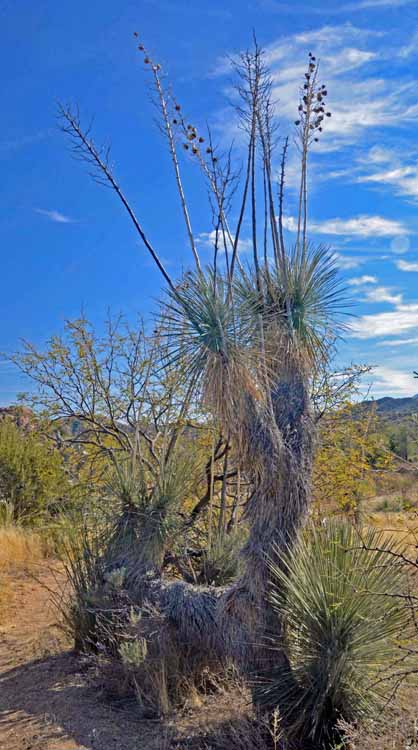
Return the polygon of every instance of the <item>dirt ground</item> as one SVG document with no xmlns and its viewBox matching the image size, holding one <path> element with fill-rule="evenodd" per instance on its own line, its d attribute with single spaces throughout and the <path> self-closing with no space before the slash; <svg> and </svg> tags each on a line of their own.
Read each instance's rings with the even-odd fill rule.
<svg viewBox="0 0 418 750">
<path fill-rule="evenodd" d="M 204 705 L 190 707 L 164 724 L 159 721 L 145 721 L 139 717 L 135 703 L 119 704 L 109 701 L 92 681 L 87 664 L 69 648 L 68 642 L 57 624 L 58 617 L 51 592 L 59 586 L 55 574 L 44 573 L 31 575 L 23 573 L 8 576 L 7 606 L 0 624 L 0 750 L 167 750 L 208 747 L 205 741 L 201 744 L 200 738 L 207 736 L 208 725 L 221 726 L 237 716 L 237 702 L 222 696 L 208 698 Z"/>
<path fill-rule="evenodd" d="M 149 727 L 135 720 L 133 710 L 117 710 L 99 699 L 97 691 L 91 686 L 83 673 L 83 663 L 68 647 L 57 624 L 57 612 L 53 605 L 51 594 L 46 587 L 55 588 L 57 583 L 53 574 L 47 573 L 37 579 L 23 573 L 7 582 L 11 596 L 3 621 L 0 626 L 0 750 L 137 750 L 162 746 L 153 742 Z"/>
</svg>

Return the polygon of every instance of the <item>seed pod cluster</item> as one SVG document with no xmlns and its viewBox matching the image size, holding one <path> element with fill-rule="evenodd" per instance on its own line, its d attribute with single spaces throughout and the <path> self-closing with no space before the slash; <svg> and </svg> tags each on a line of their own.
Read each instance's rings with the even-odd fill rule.
<svg viewBox="0 0 418 750">
<path fill-rule="evenodd" d="M 197 128 L 192 124 L 186 124 L 183 117 L 181 105 L 177 102 L 169 98 L 169 104 L 172 111 L 170 115 L 170 124 L 177 133 L 181 140 L 183 149 L 189 152 L 195 156 L 200 156 L 203 158 L 206 154 L 213 164 L 217 163 L 217 158 L 213 153 L 213 149 L 209 146 L 205 148 L 203 153 L 200 149 L 205 142 L 205 138 L 199 133 Z M 137 48 L 143 55 L 144 64 L 147 66 L 156 74 L 161 70 L 161 65 L 153 62 L 143 43 L 139 42 Z M 139 34 L 135 30 L 134 38 L 138 40 Z"/>
<path fill-rule="evenodd" d="M 147 52 L 143 43 L 139 43 L 137 48 L 139 52 L 143 53 L 144 59 L 144 64 L 150 67 L 153 71 L 153 72 L 157 72 L 161 70 L 161 65 L 158 63 L 154 63 Z M 134 38 L 138 39 L 139 35 L 135 30 L 134 34 Z"/>
<path fill-rule="evenodd" d="M 204 150 L 204 152 L 201 151 L 201 146 L 205 143 L 205 139 L 199 132 L 196 126 L 185 121 L 182 114 L 182 109 L 180 104 L 175 101 L 172 105 L 174 111 L 171 120 L 171 124 L 181 139 L 184 150 L 189 152 L 193 155 L 196 156 L 212 155 L 212 148 L 208 146 Z M 212 161 L 216 163 L 216 158 L 212 157 Z"/>
<path fill-rule="evenodd" d="M 318 85 L 318 64 L 315 56 L 309 51 L 307 72 L 304 75 L 304 82 L 301 91 L 300 100 L 298 108 L 298 119 L 295 120 L 295 125 L 299 130 L 300 138 L 305 147 L 312 141 L 318 142 L 320 134 L 323 132 L 323 128 L 326 117 L 330 118 L 333 115 L 327 110 L 326 101 L 328 93 L 326 85 Z"/>
</svg>

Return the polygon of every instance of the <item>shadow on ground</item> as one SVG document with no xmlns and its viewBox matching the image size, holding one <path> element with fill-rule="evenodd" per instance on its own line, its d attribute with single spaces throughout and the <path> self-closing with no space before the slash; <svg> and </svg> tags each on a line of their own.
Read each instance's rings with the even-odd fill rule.
<svg viewBox="0 0 418 750">
<path fill-rule="evenodd" d="M 135 715 L 135 707 L 130 705 L 120 709 L 98 698 L 97 690 L 89 686 L 80 670 L 80 661 L 71 651 L 28 662 L 2 673 L 0 677 L 0 750 L 143 750 L 165 747 L 161 744 L 164 734 L 163 728 L 156 723 L 140 721 Z"/>
</svg>

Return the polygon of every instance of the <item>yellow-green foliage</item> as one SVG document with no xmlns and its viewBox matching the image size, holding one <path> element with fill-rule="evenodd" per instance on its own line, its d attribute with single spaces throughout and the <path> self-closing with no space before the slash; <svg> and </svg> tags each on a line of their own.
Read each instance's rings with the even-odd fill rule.
<svg viewBox="0 0 418 750">
<path fill-rule="evenodd" d="M 32 521 L 45 511 L 60 503 L 66 491 L 67 481 L 63 460 L 59 452 L 46 442 L 35 432 L 22 432 L 11 420 L 0 421 L 0 503 L 2 507 L 1 517 L 13 515 L 13 520 L 21 522 Z"/>
<path fill-rule="evenodd" d="M 380 428 L 374 411 L 359 411 L 354 404 L 348 404 L 338 410 L 330 413 L 322 420 L 320 427 L 320 441 L 315 461 L 313 477 L 315 502 L 322 512 L 340 511 L 357 513 L 363 502 L 375 494 L 375 482 L 380 470 L 389 470 L 392 465 L 392 456 L 386 448 L 386 438 Z"/>
</svg>

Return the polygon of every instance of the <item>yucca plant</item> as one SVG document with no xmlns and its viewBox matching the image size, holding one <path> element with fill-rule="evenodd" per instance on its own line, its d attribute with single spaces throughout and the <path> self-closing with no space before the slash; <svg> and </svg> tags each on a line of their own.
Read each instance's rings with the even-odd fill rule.
<svg viewBox="0 0 418 750">
<path fill-rule="evenodd" d="M 180 521 L 179 511 L 184 499 L 191 495 L 199 468 L 194 458 L 187 455 L 186 450 L 176 447 L 170 452 L 163 449 L 151 471 L 146 469 L 143 464 L 133 462 L 129 457 L 115 465 L 113 474 L 108 486 L 107 538 L 104 548 L 104 553 L 108 567 L 123 568 L 126 572 L 126 582 L 129 586 L 139 585 L 145 573 L 160 574 L 168 541 L 175 533 Z"/>
<path fill-rule="evenodd" d="M 205 137 L 184 116 L 183 109 L 164 82 L 160 67 L 141 41 L 138 48 L 151 75 L 174 172 L 194 265 L 177 282 L 169 275 L 112 172 L 108 153 L 95 145 L 88 131 L 83 131 L 78 115 L 63 107 L 64 128 L 76 150 L 116 194 L 145 247 L 163 276 L 167 291 L 161 325 L 166 367 L 180 366 L 186 382 L 186 400 L 204 404 L 232 444 L 253 491 L 244 513 L 250 530 L 242 552 L 243 574 L 220 601 L 216 621 L 223 647 L 235 654 L 247 670 L 264 669 L 271 660 L 271 652 L 262 645 L 265 632 L 280 627 L 272 604 L 266 597 L 271 573 L 264 562 L 274 543 L 283 553 L 293 545 L 309 511 L 315 426 L 310 395 L 313 375 L 319 364 L 323 365 L 340 330 L 339 316 L 342 297 L 333 256 L 325 248 L 311 248 L 308 241 L 307 202 L 308 150 L 321 136 L 329 112 L 325 112 L 326 87 L 318 83 L 318 64 L 311 52 L 300 92 L 296 137 L 301 156 L 301 176 L 295 250 L 284 243 L 284 189 L 288 139 L 283 144 L 277 206 L 273 167 L 277 160 L 272 81 L 258 43 L 241 55 L 236 66 L 239 124 L 245 136 L 244 167 L 241 171 L 231 151 L 224 155 L 215 147 L 210 130 Z M 201 263 L 182 180 L 178 144 L 202 171 L 210 193 L 210 220 L 213 226 L 213 258 L 209 269 Z M 247 227 L 251 252 L 248 270 L 244 268 L 239 254 L 243 227 Z"/>
<path fill-rule="evenodd" d="M 169 289 L 162 319 L 162 334 L 166 344 L 166 361 L 169 366 L 182 364 L 188 380 L 193 385 L 193 397 L 199 395 L 205 405 L 210 408 L 223 423 L 237 422 L 242 409 L 242 396 L 248 390 L 254 393 L 256 388 L 255 379 L 257 359 L 257 347 L 251 339 L 252 330 L 237 312 L 232 287 L 221 272 L 209 268 L 188 273 L 175 291 Z"/>
<path fill-rule="evenodd" d="M 314 748 L 329 748 L 337 738 L 338 721 L 357 722 L 376 714 L 390 698 L 394 687 L 394 665 L 405 657 L 400 650 L 402 640 L 407 638 L 408 617 L 401 597 L 405 582 L 403 561 L 390 552 L 400 552 L 399 543 L 374 530 L 368 530 L 361 534 L 347 523 L 330 522 L 325 528 L 308 527 L 299 537 L 295 546 L 283 557 L 282 552 L 269 562 L 272 580 L 269 600 L 283 629 L 281 638 L 271 637 L 272 664 L 256 688 L 258 702 L 269 709 L 278 707 L 287 739 Z M 279 655 L 284 648 L 289 661 L 285 665 Z M 278 653 L 278 661 L 274 666 L 274 653 Z"/>
<path fill-rule="evenodd" d="M 62 615 L 64 626 L 69 636 L 74 640 L 75 648 L 81 650 L 95 648 L 97 636 L 97 614 L 102 605 L 104 584 L 107 570 L 104 555 L 103 537 L 104 531 L 101 519 L 95 518 L 88 521 L 84 518 L 77 517 L 68 519 L 68 523 L 60 541 L 60 557 L 67 581 L 67 588 L 62 595 L 56 597 L 56 604 Z"/>
<path fill-rule="evenodd" d="M 323 246 L 308 245 L 302 256 L 295 247 L 280 263 L 260 266 L 257 275 L 250 269 L 237 274 L 234 285 L 236 299 L 241 321 L 246 320 L 247 337 L 254 342 L 259 339 L 260 318 L 266 330 L 265 344 L 269 367 L 273 369 L 283 367 L 289 355 L 294 359 L 298 353 L 310 368 L 316 367 L 323 357 L 327 358 L 330 341 L 334 341 L 344 330 L 342 315 L 346 308 L 345 290 L 341 283 L 335 255 Z"/>
</svg>

